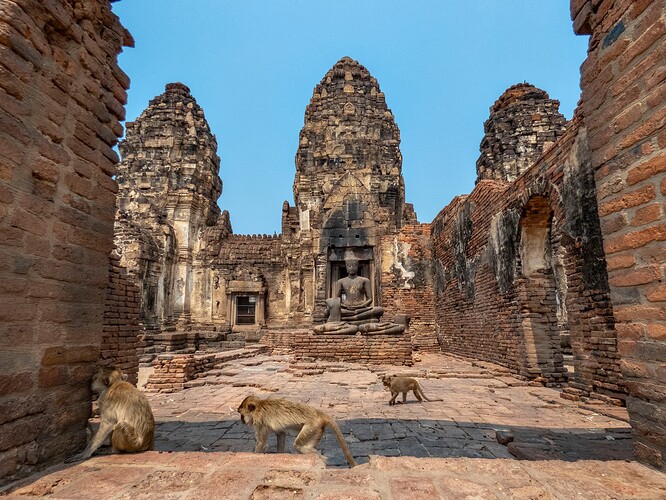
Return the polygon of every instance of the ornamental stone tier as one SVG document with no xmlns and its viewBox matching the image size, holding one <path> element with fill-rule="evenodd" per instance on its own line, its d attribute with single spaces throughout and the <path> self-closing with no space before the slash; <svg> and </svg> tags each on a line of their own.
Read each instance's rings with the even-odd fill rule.
<svg viewBox="0 0 666 500">
<path fill-rule="evenodd" d="M 493 105 L 490 109 L 490 116 L 483 125 L 485 134 L 480 146 L 481 155 L 477 161 L 477 181 L 484 179 L 507 181 L 513 181 L 537 161 L 544 151 L 554 144 L 557 139 L 564 133 L 566 122 L 564 116 L 559 113 L 559 101 L 550 99 L 546 92 L 528 83 L 521 83 L 508 88 Z"/>
</svg>

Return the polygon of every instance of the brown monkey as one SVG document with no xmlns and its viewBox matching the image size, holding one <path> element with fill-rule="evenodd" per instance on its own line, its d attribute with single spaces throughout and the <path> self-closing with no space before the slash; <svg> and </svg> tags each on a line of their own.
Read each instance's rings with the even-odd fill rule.
<svg viewBox="0 0 666 500">
<path fill-rule="evenodd" d="M 145 395 L 130 383 L 123 381 L 126 377 L 121 370 L 113 367 L 100 367 L 93 378 L 91 385 L 92 391 L 99 394 L 98 401 L 100 420 L 99 430 L 82 453 L 67 460 L 69 462 L 88 459 L 106 439 L 110 435 L 113 452 L 135 452 L 152 450 L 154 446 L 154 433 L 155 425 L 153 413 Z"/>
<path fill-rule="evenodd" d="M 384 375 L 382 378 L 382 383 L 390 390 L 392 397 L 389 402 L 389 405 L 396 405 L 395 400 L 399 393 L 402 392 L 403 398 L 403 403 L 406 403 L 407 393 L 411 390 L 420 403 L 424 399 L 428 401 L 443 401 L 440 399 L 429 399 L 424 393 L 418 381 L 413 378 L 391 375 Z"/>
<path fill-rule="evenodd" d="M 352 467 L 356 465 L 340 430 L 335 421 L 329 416 L 323 412 L 305 404 L 282 399 L 260 399 L 254 396 L 247 396 L 238 408 L 242 423 L 255 427 L 255 451 L 260 453 L 265 451 L 268 433 L 273 431 L 277 437 L 277 453 L 283 453 L 285 448 L 285 431 L 289 429 L 300 431 L 293 445 L 299 453 L 309 453 L 316 452 L 315 448 L 319 443 L 325 431 L 326 426 L 330 427 L 333 431 L 347 460 Z"/>
</svg>

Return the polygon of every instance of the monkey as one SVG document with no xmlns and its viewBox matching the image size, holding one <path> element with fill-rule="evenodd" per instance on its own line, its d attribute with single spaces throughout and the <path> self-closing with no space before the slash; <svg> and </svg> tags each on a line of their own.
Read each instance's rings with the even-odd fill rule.
<svg viewBox="0 0 666 500">
<path fill-rule="evenodd" d="M 243 400 L 238 409 L 242 423 L 255 427 L 255 452 L 260 453 L 265 452 L 268 433 L 273 431 L 277 437 L 277 453 L 284 453 L 285 446 L 286 430 L 290 429 L 299 431 L 294 444 L 295 449 L 301 453 L 313 453 L 323 436 L 326 426 L 330 427 L 335 434 L 345 457 L 352 467 L 357 465 L 353 458 L 338 426 L 332 418 L 323 412 L 308 405 L 283 399 L 260 399 L 252 395 Z"/>
<path fill-rule="evenodd" d="M 102 444 L 110 434 L 113 452 L 137 452 L 150 450 L 154 449 L 154 439 L 155 421 L 150 405 L 145 395 L 131 384 L 125 381 L 126 375 L 119 369 L 112 367 L 100 367 L 92 379 L 91 388 L 93 392 L 99 394 L 98 401 L 100 420 L 100 428 L 83 452 L 65 461 L 72 462 L 88 459 Z"/>
<path fill-rule="evenodd" d="M 407 393 L 411 390 L 420 403 L 424 399 L 428 401 L 443 401 L 440 399 L 429 399 L 424 393 L 418 381 L 413 378 L 391 375 L 384 375 L 381 380 L 385 387 L 389 388 L 392 396 L 389 402 L 389 405 L 396 405 L 395 400 L 399 393 L 402 392 L 403 398 L 403 403 L 406 403 Z"/>
</svg>

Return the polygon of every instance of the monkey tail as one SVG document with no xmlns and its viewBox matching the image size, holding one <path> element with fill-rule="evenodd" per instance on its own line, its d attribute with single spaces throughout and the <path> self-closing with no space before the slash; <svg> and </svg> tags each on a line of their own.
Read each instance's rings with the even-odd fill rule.
<svg viewBox="0 0 666 500">
<path fill-rule="evenodd" d="M 345 440 L 337 424 L 334 420 L 330 419 L 327 421 L 327 425 L 334 431 L 344 455 L 351 467 L 355 467 L 357 464 L 354 460 L 352 456 Z"/>
<path fill-rule="evenodd" d="M 420 395 L 427 401 L 431 402 L 436 401 L 443 401 L 443 399 L 431 399 L 426 396 L 423 391 L 419 383 L 418 387 Z"/>
</svg>

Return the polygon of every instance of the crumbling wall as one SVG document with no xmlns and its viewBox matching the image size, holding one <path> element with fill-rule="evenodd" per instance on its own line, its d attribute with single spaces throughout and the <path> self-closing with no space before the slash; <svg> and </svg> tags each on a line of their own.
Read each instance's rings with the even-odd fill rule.
<svg viewBox="0 0 666 500">
<path fill-rule="evenodd" d="M 405 225 L 397 235 L 385 236 L 381 238 L 381 275 L 380 280 L 381 300 L 376 302 L 384 308 L 383 321 L 392 321 L 396 315 L 405 314 L 409 317 L 409 329 L 412 345 L 415 350 L 435 352 L 441 351 L 435 332 L 434 289 L 434 274 L 429 224 Z"/>
<path fill-rule="evenodd" d="M 619 368 L 616 337 L 603 261 L 599 224 L 596 215 L 595 193 L 586 145 L 586 136 L 579 119 L 574 119 L 563 136 L 538 162 L 511 183 L 486 180 L 480 180 L 470 195 L 456 199 L 437 216 L 431 225 L 437 268 L 435 291 L 437 333 L 443 350 L 499 363 L 526 377 L 552 383 L 565 383 L 560 336 L 562 327 L 556 302 L 565 301 L 567 330 L 572 343 L 574 374 L 568 382 L 567 397 L 591 396 L 616 400 L 624 398 L 624 387 Z"/>
<path fill-rule="evenodd" d="M 666 357 L 666 292 L 665 277 L 666 247 L 665 200 L 666 192 L 666 86 L 664 64 L 666 57 L 666 4 L 662 1 L 573 0 L 570 4 L 575 33 L 590 35 L 588 57 L 581 69 L 581 111 L 588 133 L 587 142 L 597 187 L 597 195 L 614 317 L 618 334 L 622 369 L 628 388 L 627 406 L 635 440 L 635 450 L 640 458 L 662 469 L 666 467 L 666 381 L 663 362 Z"/>
<path fill-rule="evenodd" d="M 200 301 L 208 306 L 206 320 L 218 325 L 232 325 L 235 319 L 229 316 L 231 309 L 227 301 L 233 300 L 229 287 L 231 282 L 252 282 L 258 284 L 257 289 L 261 288 L 265 298 L 263 314 L 267 325 L 277 326 L 285 323 L 288 311 L 285 305 L 285 269 L 281 237 L 265 235 L 230 235 L 219 243 L 219 252 L 207 267 L 209 275 L 203 280 L 211 284 L 202 293 Z"/>
<path fill-rule="evenodd" d="M 507 181 L 513 181 L 536 162 L 544 150 L 554 143 L 565 131 L 566 119 L 558 112 L 559 102 L 550 98 L 546 92 L 527 83 L 519 83 L 507 89 L 491 108 L 490 116 L 484 124 L 484 136 L 481 142 L 481 154 L 477 162 L 477 178 Z"/>
<path fill-rule="evenodd" d="M 73 454 L 85 444 L 87 422 L 90 412 L 90 377 L 100 354 L 112 242 L 116 186 L 114 179 L 118 157 L 112 148 L 121 134 L 129 78 L 116 66 L 117 54 L 132 41 L 111 10 L 109 0 L 63 1 L 14 0 L 0 3 L 0 173 L 0 402 L 0 482 L 9 481 Z"/>
</svg>

